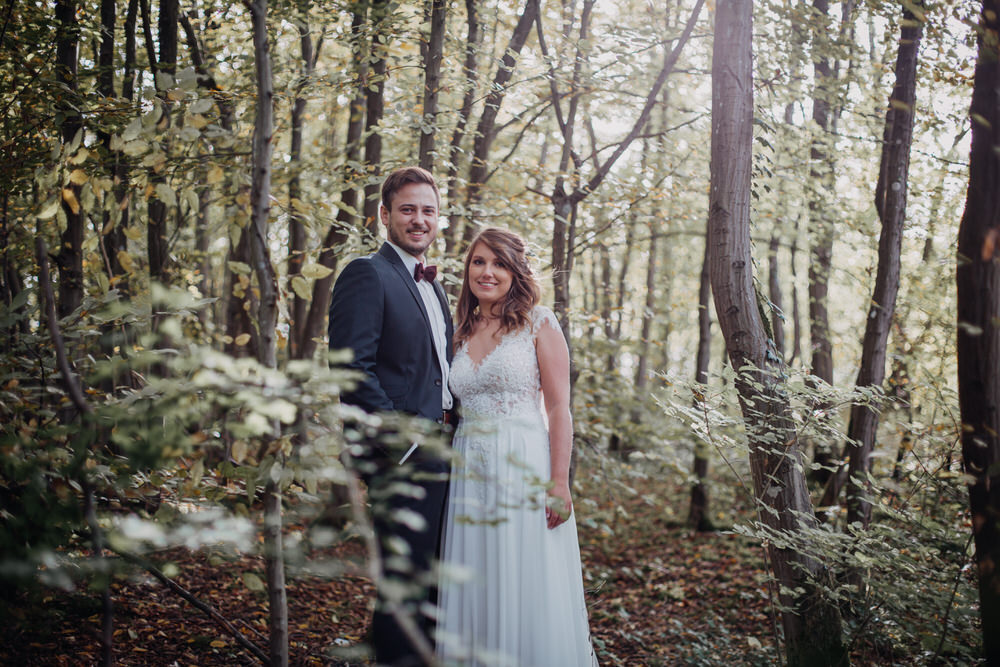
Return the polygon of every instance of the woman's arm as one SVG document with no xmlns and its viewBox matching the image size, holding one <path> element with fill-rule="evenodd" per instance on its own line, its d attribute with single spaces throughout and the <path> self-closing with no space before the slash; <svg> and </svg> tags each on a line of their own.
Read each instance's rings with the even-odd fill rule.
<svg viewBox="0 0 1000 667">
<path fill-rule="evenodd" d="M 569 485 L 569 471 L 573 442 L 573 428 L 570 410 L 569 353 L 562 331 L 547 317 L 538 327 L 536 338 L 536 352 L 545 407 L 548 417 L 552 487 L 549 491 L 551 500 L 546 509 L 547 524 L 550 529 L 562 524 L 572 513 L 572 500 Z"/>
</svg>

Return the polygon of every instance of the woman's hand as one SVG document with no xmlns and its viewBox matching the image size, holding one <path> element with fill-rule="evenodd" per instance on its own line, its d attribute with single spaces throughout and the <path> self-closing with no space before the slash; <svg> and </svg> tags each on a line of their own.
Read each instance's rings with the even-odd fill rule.
<svg viewBox="0 0 1000 667">
<path fill-rule="evenodd" d="M 549 529 L 553 529 L 567 520 L 570 516 L 572 512 L 572 503 L 571 494 L 568 483 L 556 483 L 548 492 L 548 496 L 546 504 L 546 515 L 547 525 Z"/>
</svg>

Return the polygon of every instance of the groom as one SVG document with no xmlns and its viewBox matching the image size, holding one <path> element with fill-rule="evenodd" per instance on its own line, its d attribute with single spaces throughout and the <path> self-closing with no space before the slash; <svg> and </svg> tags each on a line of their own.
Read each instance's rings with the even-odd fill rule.
<svg viewBox="0 0 1000 667">
<path fill-rule="evenodd" d="M 432 174 L 418 167 L 405 167 L 392 172 L 382 184 L 379 214 L 388 238 L 377 253 L 353 260 L 335 282 L 329 314 L 329 343 L 331 349 L 352 348 L 355 357 L 348 366 L 363 373 L 358 386 L 341 400 L 370 412 L 402 412 L 451 425 L 453 400 L 447 388 L 453 326 L 445 293 L 435 278 L 436 267 L 425 267 L 425 253 L 437 235 L 440 196 Z M 379 582 L 371 633 L 376 663 L 398 667 L 423 664 L 412 642 L 391 612 L 396 603 L 414 621 L 433 649 L 432 623 L 421 607 L 433 599 L 434 576 L 430 569 L 436 556 L 447 486 L 448 463 L 432 451 L 402 443 L 398 448 L 371 440 L 351 450 L 351 461 L 368 486 L 374 526 L 384 567 L 383 580 Z M 414 521 L 413 511 L 423 519 Z"/>
</svg>

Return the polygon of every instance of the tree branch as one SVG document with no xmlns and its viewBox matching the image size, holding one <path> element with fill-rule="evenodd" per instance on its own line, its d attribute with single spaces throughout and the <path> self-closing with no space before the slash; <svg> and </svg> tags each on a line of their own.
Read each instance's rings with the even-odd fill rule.
<svg viewBox="0 0 1000 667">
<path fill-rule="evenodd" d="M 260 648 L 252 642 L 214 608 L 200 600 L 165 574 L 150 562 L 136 555 L 108 547 L 115 553 L 127 561 L 139 566 L 151 574 L 171 591 L 205 614 L 214 622 L 231 636 L 243 647 L 252 654 L 263 664 L 268 664 L 269 660 L 267 654 Z"/>
</svg>

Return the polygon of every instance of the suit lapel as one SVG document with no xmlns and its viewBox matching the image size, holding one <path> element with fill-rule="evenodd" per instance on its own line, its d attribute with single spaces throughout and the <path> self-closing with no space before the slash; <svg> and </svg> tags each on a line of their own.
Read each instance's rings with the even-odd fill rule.
<svg viewBox="0 0 1000 667">
<path fill-rule="evenodd" d="M 379 249 L 379 254 L 389 262 L 399 276 L 401 282 L 409 292 L 415 301 L 423 318 L 425 325 L 425 329 L 431 342 L 433 348 L 434 344 L 431 325 L 429 319 L 423 300 L 418 290 L 413 276 L 408 273 L 405 266 L 396 251 L 386 243 Z"/>
</svg>

